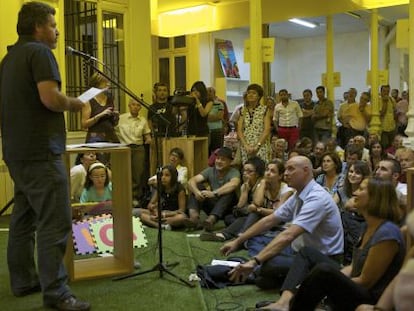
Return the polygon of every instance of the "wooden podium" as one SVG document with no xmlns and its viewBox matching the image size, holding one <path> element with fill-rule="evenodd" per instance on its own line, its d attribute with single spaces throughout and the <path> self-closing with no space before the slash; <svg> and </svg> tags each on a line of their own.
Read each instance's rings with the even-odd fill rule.
<svg viewBox="0 0 414 311">
<path fill-rule="evenodd" d="M 74 259 L 73 239 L 70 237 L 68 243 L 64 261 L 70 281 L 127 274 L 133 271 L 134 258 L 133 253 L 132 205 L 131 173 L 130 168 L 130 149 L 127 147 L 112 147 L 110 148 L 79 148 L 67 150 L 65 157 L 65 162 L 69 172 L 71 166 L 70 159 L 71 154 L 83 153 L 92 151 L 96 152 L 111 153 L 111 159 L 112 182 L 113 186 L 112 199 L 113 207 L 112 211 L 113 217 L 113 256 L 88 258 L 86 259 Z"/>
<path fill-rule="evenodd" d="M 190 178 L 196 174 L 200 173 L 204 169 L 208 166 L 208 137 L 175 137 L 173 138 L 161 138 L 161 144 L 163 158 L 162 159 L 162 165 L 169 163 L 169 153 L 171 149 L 177 147 L 183 150 L 185 160 L 183 165 L 187 166 L 188 170 L 188 178 Z M 151 156 L 151 174 L 154 174 L 156 170 L 156 161 L 155 156 L 153 157 Z M 155 149 L 155 143 L 150 147 Z M 155 154 L 152 148 L 151 154 Z"/>
</svg>

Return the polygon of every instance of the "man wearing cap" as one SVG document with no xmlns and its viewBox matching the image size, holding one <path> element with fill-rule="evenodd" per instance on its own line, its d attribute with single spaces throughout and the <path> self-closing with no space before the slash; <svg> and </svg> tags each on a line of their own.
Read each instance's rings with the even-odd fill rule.
<svg viewBox="0 0 414 311">
<path fill-rule="evenodd" d="M 234 191 L 240 186 L 240 176 L 239 171 L 231 167 L 232 158 L 232 150 L 224 146 L 218 150 L 214 166 L 206 168 L 200 173 L 190 179 L 188 183 L 189 197 L 187 205 L 190 217 L 187 223 L 188 227 L 196 228 L 200 225 L 200 209 L 202 209 L 208 216 L 201 226 L 207 231 L 212 231 L 214 224 L 225 216 L 236 202 L 237 198 Z M 207 187 L 201 186 L 208 183 Z"/>
</svg>

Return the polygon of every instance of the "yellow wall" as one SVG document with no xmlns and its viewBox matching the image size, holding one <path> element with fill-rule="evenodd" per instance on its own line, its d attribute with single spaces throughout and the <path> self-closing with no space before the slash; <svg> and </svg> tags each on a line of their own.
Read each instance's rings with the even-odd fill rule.
<svg viewBox="0 0 414 311">
<path fill-rule="evenodd" d="M 16 1 L 0 1 L 0 59 L 3 58 L 7 51 L 7 46 L 13 44 L 17 39 L 16 27 L 17 23 L 17 15 L 23 1 L 14 0 Z"/>
</svg>

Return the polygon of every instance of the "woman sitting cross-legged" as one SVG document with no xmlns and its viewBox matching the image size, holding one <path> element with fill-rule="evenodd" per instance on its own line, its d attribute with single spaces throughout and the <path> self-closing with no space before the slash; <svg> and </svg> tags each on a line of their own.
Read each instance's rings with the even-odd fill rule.
<svg viewBox="0 0 414 311">
<path fill-rule="evenodd" d="M 336 311 L 353 311 L 359 304 L 366 303 L 374 304 L 392 279 L 398 272 L 403 262 L 405 254 L 404 240 L 399 227 L 395 223 L 400 220 L 398 201 L 394 187 L 390 181 L 382 180 L 375 178 L 365 179 L 354 193 L 356 209 L 365 218 L 367 225 L 366 229 L 362 235 L 359 244 L 355 247 L 352 264 L 341 269 L 339 263 L 332 258 L 323 255 L 313 248 L 302 248 L 296 256 L 291 268 L 281 288 L 282 293 L 280 298 L 277 302 L 269 304 L 257 304 L 258 310 L 263 306 L 268 310 L 313 311 L 325 297 L 328 304 Z"/>
<path fill-rule="evenodd" d="M 162 228 L 165 229 L 170 230 L 175 227 L 179 227 L 183 226 L 183 220 L 187 218 L 185 213 L 186 205 L 186 194 L 184 188 L 178 180 L 178 173 L 175 167 L 171 165 L 167 165 L 162 168 L 161 175 L 161 187 L 160 191 L 155 191 L 148 205 L 147 209 L 143 209 L 141 208 L 137 209 L 143 223 L 152 227 L 158 227 L 158 217 L 161 216 Z M 159 215 L 158 204 L 158 195 L 160 195 L 161 215 Z"/>
<path fill-rule="evenodd" d="M 239 202 L 237 206 L 243 206 L 245 199 L 249 197 L 247 193 L 247 189 L 252 187 L 244 184 L 257 184 L 260 175 L 260 186 L 257 186 L 254 192 L 253 199 L 247 206 L 247 215 L 237 219 L 220 233 L 203 233 L 199 236 L 201 240 L 218 241 L 224 241 L 235 237 L 249 228 L 250 226 L 261 218 L 270 214 L 292 195 L 294 191 L 282 181 L 284 170 L 284 166 L 283 162 L 277 159 L 271 161 L 264 170 L 264 163 L 259 165 L 258 157 L 254 157 L 247 161 L 244 166 L 243 175 L 245 182 L 241 188 L 241 194 Z M 255 173 L 249 172 L 252 170 L 252 166 L 255 167 Z M 264 178 L 261 177 L 264 171 Z"/>
</svg>

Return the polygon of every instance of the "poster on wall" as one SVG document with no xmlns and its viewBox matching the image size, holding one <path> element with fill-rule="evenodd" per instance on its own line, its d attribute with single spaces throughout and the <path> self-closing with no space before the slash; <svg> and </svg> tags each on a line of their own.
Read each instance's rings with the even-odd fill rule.
<svg viewBox="0 0 414 311">
<path fill-rule="evenodd" d="M 240 78 L 239 70 L 238 67 L 235 53 L 234 51 L 232 42 L 229 40 L 222 40 L 218 39 L 216 42 L 216 47 L 221 67 L 224 76 L 231 78 Z"/>
</svg>

